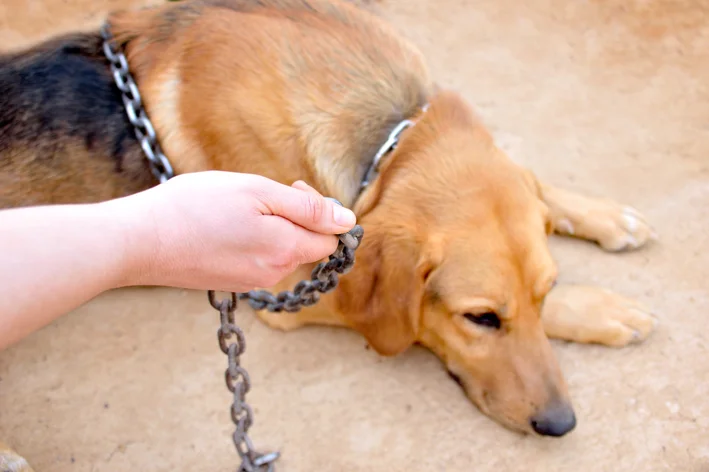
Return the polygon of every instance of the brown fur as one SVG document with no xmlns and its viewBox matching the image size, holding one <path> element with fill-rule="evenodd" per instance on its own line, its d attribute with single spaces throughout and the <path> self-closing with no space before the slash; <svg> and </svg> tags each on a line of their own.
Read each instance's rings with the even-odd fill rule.
<svg viewBox="0 0 709 472">
<path fill-rule="evenodd" d="M 610 251 L 640 246 L 650 238 L 650 229 L 639 217 L 633 230 L 624 226 L 623 208 L 611 202 L 586 198 L 540 184 L 530 172 L 509 161 L 463 99 L 452 91 L 437 92 L 420 52 L 377 17 L 338 0 L 207 0 L 176 3 L 138 11 L 117 13 L 109 17 L 114 33 L 123 45 L 163 147 L 178 173 L 215 169 L 261 174 L 287 184 L 300 179 L 353 208 L 366 232 L 355 269 L 341 280 L 341 286 L 317 305 L 294 315 L 259 313 L 270 326 L 289 330 L 307 324 L 345 325 L 361 333 L 380 354 L 394 355 L 419 342 L 437 354 L 483 412 L 519 431 L 538 431 L 542 421 L 557 428 L 540 434 L 565 434 L 575 422 L 566 385 L 546 335 L 621 346 L 646 337 L 653 322 L 645 313 L 622 322 L 594 317 L 595 302 L 620 303 L 591 289 L 583 303 L 572 305 L 575 289 L 550 293 L 557 269 L 547 247 L 547 236 L 552 230 L 594 240 Z M 124 117 L 105 62 L 100 56 L 96 34 L 65 36 L 0 62 L 0 178 L 2 206 L 104 200 L 154 185 Z M 417 124 L 403 133 L 399 147 L 385 159 L 378 179 L 360 196 L 357 189 L 373 155 L 395 125 L 407 117 Z M 16 75 L 61 59 L 83 64 L 30 85 Z M 68 91 L 55 101 L 37 99 L 36 86 Z M 113 94 L 114 100 L 88 107 L 81 100 L 87 94 L 92 99 Z M 304 266 L 278 288 L 289 287 L 311 269 Z M 499 327 L 482 325 L 484 316 L 498 317 Z M 89 112 L 91 124 L 79 119 Z"/>
</svg>

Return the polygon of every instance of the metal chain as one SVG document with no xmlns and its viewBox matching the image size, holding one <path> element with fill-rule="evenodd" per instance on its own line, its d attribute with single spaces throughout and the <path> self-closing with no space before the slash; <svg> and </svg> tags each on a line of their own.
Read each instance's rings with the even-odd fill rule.
<svg viewBox="0 0 709 472">
<path fill-rule="evenodd" d="M 250 379 L 246 371 L 240 364 L 240 356 L 245 352 L 245 337 L 242 330 L 235 324 L 235 314 L 239 299 L 247 299 L 252 308 L 258 310 L 267 309 L 274 312 L 286 311 L 295 312 L 306 306 L 311 306 L 319 301 L 319 293 L 326 293 L 335 289 L 338 284 L 338 274 L 345 274 L 351 270 L 355 261 L 355 251 L 361 242 L 363 235 L 363 228 L 357 224 L 351 231 L 339 236 L 338 246 L 327 262 L 320 262 L 311 273 L 311 280 L 299 282 L 292 292 L 284 291 L 276 295 L 264 290 L 239 293 L 231 292 L 230 297 L 217 301 L 214 291 L 208 291 L 209 302 L 220 314 L 221 325 L 218 334 L 220 348 L 228 357 L 228 367 L 224 374 L 227 387 L 233 394 L 231 413 L 232 420 L 237 427 L 233 435 L 234 445 L 242 461 L 239 472 L 255 472 L 261 470 L 273 472 L 279 452 L 260 454 L 255 451 L 248 434 L 249 429 L 253 423 L 253 411 L 245 400 L 245 395 L 250 389 Z M 236 339 L 230 344 L 226 343 L 233 334 Z"/>
<path fill-rule="evenodd" d="M 236 293 L 231 293 L 230 297 L 217 302 L 214 291 L 208 291 L 209 303 L 220 313 L 220 327 L 218 331 L 218 340 L 220 348 L 228 358 L 228 366 L 225 372 L 225 380 L 227 388 L 233 393 L 233 400 L 231 408 L 231 418 L 236 427 L 232 437 L 235 448 L 241 459 L 241 464 L 237 472 L 255 472 L 264 469 L 269 472 L 274 472 L 275 462 L 280 456 L 279 452 L 262 454 L 256 452 L 247 431 L 253 425 L 253 409 L 245 402 L 245 396 L 252 387 L 248 373 L 240 364 L 240 356 L 244 353 L 246 346 L 244 333 L 235 323 L 235 312 L 238 305 Z M 226 344 L 233 335 L 234 339 L 230 344 Z"/>
<path fill-rule="evenodd" d="M 101 28 L 101 35 L 103 39 L 103 52 L 109 61 L 115 83 L 122 94 L 122 98 L 127 116 L 134 128 L 135 134 L 150 164 L 153 175 L 162 183 L 173 177 L 174 173 L 172 166 L 160 147 L 155 130 L 144 109 L 142 99 L 137 86 L 129 70 L 127 59 L 113 39 L 108 23 L 105 23 Z"/>
<path fill-rule="evenodd" d="M 329 258 L 328 262 L 321 262 L 311 271 L 311 280 L 301 280 L 295 287 L 293 291 L 284 291 L 275 295 L 265 290 L 253 291 L 238 294 L 238 299 L 246 299 L 251 307 L 256 310 L 266 309 L 272 312 L 297 312 L 303 307 L 311 306 L 319 301 L 320 293 L 327 293 L 335 289 L 339 283 L 338 274 L 343 275 L 349 272 L 355 263 L 355 252 L 363 238 L 363 228 L 357 224 L 350 232 L 340 235 L 337 249 Z M 340 204 L 337 200 L 332 199 L 335 203 Z"/>
<path fill-rule="evenodd" d="M 228 357 L 228 366 L 225 372 L 226 386 L 233 395 L 231 418 L 236 428 L 232 436 L 235 447 L 242 461 L 238 472 L 274 471 L 276 460 L 281 456 L 278 452 L 262 454 L 256 452 L 247 431 L 253 425 L 253 410 L 244 400 L 251 386 L 249 375 L 240 364 L 240 356 L 244 353 L 246 346 L 244 333 L 234 322 L 239 299 L 246 299 L 254 310 L 268 309 L 273 312 L 294 312 L 318 302 L 320 294 L 334 290 L 338 284 L 338 274 L 347 274 L 355 263 L 355 251 L 360 245 L 363 235 L 363 228 L 357 224 L 350 232 L 340 235 L 338 246 L 327 262 L 319 263 L 311 273 L 311 280 L 300 281 L 291 292 L 285 291 L 276 295 L 264 290 L 236 294 L 232 292 L 228 298 L 217 301 L 214 291 L 208 291 L 209 302 L 220 314 L 220 327 L 217 334 L 220 348 Z M 103 41 L 103 52 L 109 61 L 115 83 L 121 92 L 126 112 L 155 177 L 162 184 L 174 176 L 173 168 L 161 149 L 153 126 L 144 109 L 141 96 L 129 70 L 126 57 L 114 41 L 107 23 L 100 28 Z M 233 335 L 235 340 L 227 344 Z M 337 200 L 331 199 L 336 203 L 342 205 Z"/>
</svg>

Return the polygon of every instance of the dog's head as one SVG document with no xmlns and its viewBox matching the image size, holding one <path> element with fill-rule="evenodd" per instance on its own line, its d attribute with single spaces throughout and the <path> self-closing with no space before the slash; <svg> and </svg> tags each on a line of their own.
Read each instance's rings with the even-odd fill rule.
<svg viewBox="0 0 709 472">
<path fill-rule="evenodd" d="M 490 136 L 458 97 L 444 92 L 436 98 L 414 128 L 408 129 L 371 189 L 362 195 L 355 208 L 365 231 L 364 243 L 357 253 L 357 269 L 342 279 L 337 295 L 338 308 L 352 326 L 364 335 L 379 353 L 392 356 L 419 342 L 436 353 L 480 410 L 512 429 L 560 437 L 575 427 L 575 418 L 562 375 L 542 326 L 540 311 L 545 296 L 555 283 L 556 269 L 546 242 L 552 227 L 532 174 L 511 162 L 494 144 Z"/>
</svg>

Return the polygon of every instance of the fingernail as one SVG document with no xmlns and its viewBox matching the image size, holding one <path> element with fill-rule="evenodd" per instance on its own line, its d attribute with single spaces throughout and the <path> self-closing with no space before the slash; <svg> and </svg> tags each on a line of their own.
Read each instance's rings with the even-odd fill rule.
<svg viewBox="0 0 709 472">
<path fill-rule="evenodd" d="M 353 212 L 346 208 L 342 207 L 338 205 L 333 205 L 333 218 L 336 224 L 342 227 L 350 228 L 354 226 L 356 222 L 356 218 Z"/>
</svg>

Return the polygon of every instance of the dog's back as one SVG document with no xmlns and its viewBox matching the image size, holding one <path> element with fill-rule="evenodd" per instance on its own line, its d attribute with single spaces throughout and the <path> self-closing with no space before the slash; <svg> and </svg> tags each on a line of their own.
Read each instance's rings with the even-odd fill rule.
<svg viewBox="0 0 709 472">
<path fill-rule="evenodd" d="M 321 190 L 351 203 L 371 158 L 395 124 L 417 112 L 427 102 L 432 86 L 421 54 L 380 19 L 340 0 L 198 0 L 164 4 L 155 8 L 115 14 L 110 19 L 117 41 L 123 46 L 160 141 L 177 172 L 213 169 L 259 173 L 280 181 L 309 180 Z M 0 61 L 0 206 L 102 200 L 138 191 L 155 183 L 123 111 L 123 105 L 101 50 L 100 34 L 64 36 Z"/>
<path fill-rule="evenodd" d="M 144 189 L 152 184 L 151 175 L 127 121 L 121 100 L 101 50 L 100 35 L 78 34 L 65 36 L 43 43 L 26 52 L 0 57 L 0 208 L 36 204 L 87 202 L 116 197 Z"/>
</svg>

